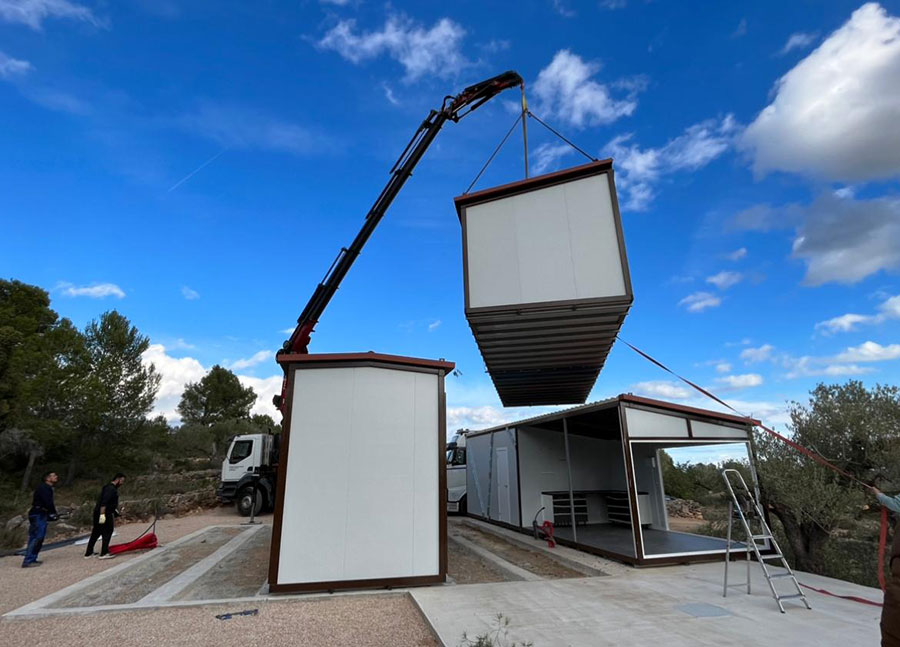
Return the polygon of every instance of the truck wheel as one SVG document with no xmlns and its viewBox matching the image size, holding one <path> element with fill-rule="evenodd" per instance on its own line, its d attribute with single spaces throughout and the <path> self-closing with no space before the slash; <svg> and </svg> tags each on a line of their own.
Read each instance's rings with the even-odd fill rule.
<svg viewBox="0 0 900 647">
<path fill-rule="evenodd" d="M 245 487 L 240 491 L 236 500 L 236 508 L 238 513 L 242 516 L 251 516 L 251 507 L 253 499 L 253 489 L 250 487 Z M 254 509 L 254 514 L 258 514 L 262 511 L 263 505 L 263 493 L 258 489 L 256 493 Z"/>
</svg>

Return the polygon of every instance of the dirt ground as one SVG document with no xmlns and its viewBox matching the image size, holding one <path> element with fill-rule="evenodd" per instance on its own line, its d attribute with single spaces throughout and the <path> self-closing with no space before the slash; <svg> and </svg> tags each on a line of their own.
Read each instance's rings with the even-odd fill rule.
<svg viewBox="0 0 900 647">
<path fill-rule="evenodd" d="M 669 516 L 668 520 L 670 530 L 682 532 L 695 533 L 697 529 L 708 523 L 706 520 L 689 518 L 673 517 Z"/>
<path fill-rule="evenodd" d="M 253 645 L 273 646 L 283 644 L 319 646 L 336 645 L 378 646 L 382 645 L 429 646 L 438 644 L 426 622 L 408 595 L 398 593 L 341 595 L 267 602 L 126 612 L 29 619 L 0 619 L 0 645 L 17 645 L 78 647 L 98 644 L 123 645 L 149 644 L 158 646 L 179 645 L 222 647 Z M 111 560 L 83 559 L 84 546 L 69 546 L 41 552 L 42 567 L 21 569 L 22 557 L 0 557 L 0 613 L 5 613 L 137 556 L 127 553 Z M 229 507 L 184 517 L 160 520 L 157 530 L 161 545 L 211 525 L 237 525 L 245 521 Z M 128 541 L 141 533 L 148 524 L 134 523 L 119 527 L 117 541 Z M 214 615 L 247 609 L 259 608 L 257 616 L 236 616 L 228 620 L 217 620 Z M 259 518 L 264 523 L 271 523 L 271 514 Z"/>
<path fill-rule="evenodd" d="M 461 523 L 453 526 L 453 532 L 473 542 L 512 563 L 539 576 L 549 579 L 580 578 L 586 575 L 567 567 L 552 559 L 535 551 L 525 548 L 494 535 Z"/>
<path fill-rule="evenodd" d="M 466 584 L 509 581 L 509 577 L 503 572 L 482 558 L 453 540 L 451 536 L 448 542 L 448 575 L 458 584 Z"/>
</svg>

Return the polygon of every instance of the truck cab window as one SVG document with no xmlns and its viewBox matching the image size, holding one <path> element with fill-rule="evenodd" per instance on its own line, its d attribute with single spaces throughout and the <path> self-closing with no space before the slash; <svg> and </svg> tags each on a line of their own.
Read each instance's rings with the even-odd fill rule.
<svg viewBox="0 0 900 647">
<path fill-rule="evenodd" d="M 447 450 L 447 464 L 453 466 L 464 465 L 466 464 L 465 455 L 465 448 L 456 448 Z"/>
<path fill-rule="evenodd" d="M 229 459 L 229 462 L 233 464 L 243 460 L 251 455 L 253 440 L 242 440 L 234 443 Z"/>
</svg>

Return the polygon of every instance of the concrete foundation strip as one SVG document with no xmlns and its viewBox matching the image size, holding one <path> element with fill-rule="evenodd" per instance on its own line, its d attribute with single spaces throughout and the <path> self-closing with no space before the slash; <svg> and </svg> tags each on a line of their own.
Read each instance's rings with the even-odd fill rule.
<svg viewBox="0 0 900 647">
<path fill-rule="evenodd" d="M 249 527 L 230 540 L 214 552 L 139 600 L 136 605 L 151 605 L 172 600 L 180 593 L 223 560 L 247 543 L 264 525 Z"/>
<path fill-rule="evenodd" d="M 497 537 L 541 554 L 563 566 L 590 577 L 605 576 L 611 575 L 602 570 L 568 557 L 562 553 L 559 546 L 551 550 L 541 545 L 535 545 L 530 535 L 525 535 L 515 531 L 508 531 L 485 522 L 464 517 L 463 523 L 471 527 L 488 533 Z"/>
<path fill-rule="evenodd" d="M 75 593 L 88 588 L 106 579 L 114 577 L 124 570 L 152 559 L 162 552 L 184 544 L 201 535 L 212 528 L 227 528 L 231 526 L 207 526 L 161 547 L 117 565 L 95 574 L 88 578 L 49 595 L 4 614 L 4 618 L 32 615 L 36 611 L 44 612 L 58 610 L 46 608 Z M 120 605 L 115 606 L 119 609 L 130 605 Z M 65 608 L 58 611 L 66 611 Z"/>
<path fill-rule="evenodd" d="M 454 535 L 449 538 L 454 541 L 492 564 L 492 565 L 517 579 L 525 581 L 542 581 L 544 578 L 513 564 L 484 548 L 469 540 L 459 536 Z"/>
</svg>

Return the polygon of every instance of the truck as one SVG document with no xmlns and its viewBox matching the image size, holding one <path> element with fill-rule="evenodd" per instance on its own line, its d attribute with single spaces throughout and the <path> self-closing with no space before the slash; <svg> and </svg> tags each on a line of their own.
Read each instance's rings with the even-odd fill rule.
<svg viewBox="0 0 900 647">
<path fill-rule="evenodd" d="M 274 509 L 276 492 L 276 478 L 280 445 L 280 435 L 271 433 L 237 435 L 233 438 L 222 464 L 221 479 L 216 493 L 219 501 L 226 504 L 234 503 L 238 514 L 246 517 L 268 509 Z"/>
<path fill-rule="evenodd" d="M 468 430 L 462 429 L 457 431 L 453 437 L 446 445 L 447 495 L 447 512 L 465 515 L 467 510 L 466 485 L 467 481 L 466 462 L 466 437 Z"/>
</svg>

